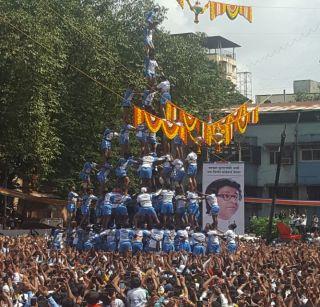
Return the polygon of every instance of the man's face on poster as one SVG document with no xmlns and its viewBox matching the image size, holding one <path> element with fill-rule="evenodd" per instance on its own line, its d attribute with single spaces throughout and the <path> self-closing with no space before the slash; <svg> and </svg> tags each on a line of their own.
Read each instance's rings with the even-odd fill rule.
<svg viewBox="0 0 320 307">
<path fill-rule="evenodd" d="M 240 197 L 239 192 L 236 188 L 229 186 L 224 186 L 219 188 L 217 195 L 217 199 L 220 209 L 219 213 L 218 218 L 224 220 L 230 220 L 232 216 L 236 213 L 239 207 L 239 201 Z"/>
</svg>

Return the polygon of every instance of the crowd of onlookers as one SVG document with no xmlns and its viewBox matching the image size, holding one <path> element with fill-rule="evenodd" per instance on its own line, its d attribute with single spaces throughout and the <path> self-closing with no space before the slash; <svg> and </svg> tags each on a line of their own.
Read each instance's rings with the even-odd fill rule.
<svg viewBox="0 0 320 307">
<path fill-rule="evenodd" d="M 223 244 L 218 255 L 194 255 L 183 251 L 167 253 L 151 253 L 139 252 L 133 255 L 130 251 L 123 253 L 97 251 L 93 249 L 86 251 L 80 251 L 68 246 L 56 250 L 51 239 L 47 237 L 26 236 L 17 238 L 0 237 L 0 306 L 119 306 L 139 307 L 144 306 L 241 306 L 320 306 L 320 263 L 319 246 L 301 242 L 295 242 L 267 246 L 262 240 L 251 243 L 239 241 L 238 251 L 231 255 Z"/>
</svg>

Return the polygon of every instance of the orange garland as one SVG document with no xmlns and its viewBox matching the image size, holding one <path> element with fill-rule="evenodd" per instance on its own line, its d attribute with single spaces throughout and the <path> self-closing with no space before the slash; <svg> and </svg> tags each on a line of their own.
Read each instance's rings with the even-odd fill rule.
<svg viewBox="0 0 320 307">
<path fill-rule="evenodd" d="M 148 129 L 153 133 L 155 133 L 159 131 L 161 127 L 162 123 L 162 119 L 155 116 L 145 111 L 144 110 L 145 119 Z"/>
</svg>

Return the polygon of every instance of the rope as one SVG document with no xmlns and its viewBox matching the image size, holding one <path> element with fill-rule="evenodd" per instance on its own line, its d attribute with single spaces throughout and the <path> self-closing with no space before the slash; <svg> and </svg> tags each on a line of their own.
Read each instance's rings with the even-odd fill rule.
<svg viewBox="0 0 320 307">
<path fill-rule="evenodd" d="M 67 63 L 68 65 L 91 80 L 102 87 L 108 91 L 112 93 L 121 99 L 123 99 L 123 96 L 114 91 L 104 84 L 96 79 L 96 78 L 91 76 L 85 72 L 81 69 L 67 61 L 59 59 L 59 61 Z M 28 38 L 51 54 L 51 57 L 56 58 L 54 53 L 50 48 L 34 39 L 28 34 L 14 25 L 9 21 L 8 21 L 4 15 L 0 14 L 0 15 L 5 23 L 7 23 L 10 27 L 23 34 Z"/>
</svg>

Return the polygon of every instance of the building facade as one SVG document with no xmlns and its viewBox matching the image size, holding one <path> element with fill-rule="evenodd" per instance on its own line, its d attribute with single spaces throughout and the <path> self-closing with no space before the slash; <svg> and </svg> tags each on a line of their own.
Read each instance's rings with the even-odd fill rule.
<svg viewBox="0 0 320 307">
<path fill-rule="evenodd" d="M 232 146 L 223 152 L 223 157 L 228 160 L 245 161 L 245 197 L 273 198 L 274 186 L 281 136 L 281 132 L 286 128 L 286 137 L 282 160 L 282 164 L 277 198 L 284 199 L 320 200 L 320 101 L 306 102 L 264 104 L 260 106 L 260 121 L 258 125 L 249 126 L 244 136 L 236 136 L 235 141 Z M 269 215 L 270 205 L 252 205 L 246 204 L 246 219 L 253 215 L 260 216 Z M 320 214 L 316 207 L 299 207 L 299 211 L 307 213 L 310 221 L 313 214 Z M 284 209 L 278 206 L 278 210 Z"/>
</svg>

